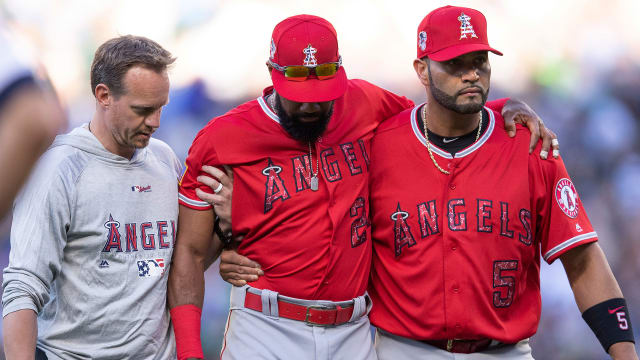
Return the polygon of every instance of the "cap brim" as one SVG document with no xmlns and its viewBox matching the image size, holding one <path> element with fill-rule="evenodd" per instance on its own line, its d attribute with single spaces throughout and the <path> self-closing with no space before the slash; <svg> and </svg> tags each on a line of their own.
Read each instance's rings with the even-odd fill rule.
<svg viewBox="0 0 640 360">
<path fill-rule="evenodd" d="M 315 78 L 310 78 L 304 81 L 293 81 L 287 80 L 282 72 L 272 69 L 271 76 L 273 85 L 278 94 L 289 100 L 297 102 L 324 102 L 334 100 L 344 95 L 347 87 L 347 80 L 346 73 L 343 67 L 340 67 L 335 77 L 330 79 L 322 80 Z"/>
<path fill-rule="evenodd" d="M 503 54 L 497 50 L 487 45 L 483 44 L 463 44 L 455 46 L 449 47 L 439 51 L 437 51 L 428 55 L 429 59 L 440 62 L 449 60 L 454 58 L 471 52 L 480 51 L 490 51 L 498 55 L 502 56 Z"/>
</svg>

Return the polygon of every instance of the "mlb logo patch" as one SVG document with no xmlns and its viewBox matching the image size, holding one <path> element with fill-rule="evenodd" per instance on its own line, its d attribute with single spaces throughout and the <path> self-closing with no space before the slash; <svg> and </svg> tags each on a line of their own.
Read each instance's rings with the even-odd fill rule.
<svg viewBox="0 0 640 360">
<path fill-rule="evenodd" d="M 138 269 L 138 273 L 139 277 L 158 277 L 164 275 L 165 268 L 164 259 L 160 258 L 155 259 L 150 259 L 138 260 L 137 263 Z"/>
<path fill-rule="evenodd" d="M 151 192 L 151 187 L 150 185 L 144 186 L 137 185 L 131 187 L 132 192 Z"/>
</svg>

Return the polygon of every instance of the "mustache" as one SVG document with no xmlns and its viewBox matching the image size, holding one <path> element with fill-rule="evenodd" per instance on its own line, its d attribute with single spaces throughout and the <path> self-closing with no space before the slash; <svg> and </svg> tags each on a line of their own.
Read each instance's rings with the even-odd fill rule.
<svg viewBox="0 0 640 360">
<path fill-rule="evenodd" d="M 485 88 L 484 90 L 481 86 L 473 85 L 460 90 L 456 93 L 456 96 L 462 95 L 463 92 L 473 89 L 478 91 L 482 94 L 485 94 Z"/>
</svg>

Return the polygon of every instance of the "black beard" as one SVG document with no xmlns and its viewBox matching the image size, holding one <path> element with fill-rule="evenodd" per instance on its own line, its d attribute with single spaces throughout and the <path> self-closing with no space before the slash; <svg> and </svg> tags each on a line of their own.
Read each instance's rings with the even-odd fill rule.
<svg viewBox="0 0 640 360">
<path fill-rule="evenodd" d="M 320 116 L 320 117 L 317 121 L 309 123 L 301 122 L 296 115 L 290 116 L 287 114 L 281 105 L 279 95 L 275 94 L 276 97 L 274 103 L 275 111 L 280 120 L 280 124 L 287 133 L 294 139 L 304 142 L 314 142 L 323 134 L 326 129 L 333 112 L 333 103 L 331 106 L 329 111 L 325 114 Z"/>
<path fill-rule="evenodd" d="M 471 114 L 476 113 L 482 110 L 487 100 L 488 94 L 488 88 L 486 92 L 481 92 L 482 100 L 480 104 L 469 104 L 459 105 L 456 103 L 456 99 L 460 94 L 458 93 L 452 96 L 446 93 L 442 90 L 435 86 L 431 74 L 430 67 L 428 67 L 429 86 L 431 93 L 436 101 L 442 106 L 449 110 L 462 114 Z"/>
</svg>

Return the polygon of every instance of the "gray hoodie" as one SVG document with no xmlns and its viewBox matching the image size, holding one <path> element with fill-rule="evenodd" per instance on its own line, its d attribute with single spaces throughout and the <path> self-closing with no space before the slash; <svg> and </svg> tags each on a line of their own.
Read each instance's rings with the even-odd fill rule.
<svg viewBox="0 0 640 360">
<path fill-rule="evenodd" d="M 175 359 L 175 345 L 166 304 L 167 279 L 177 227 L 177 180 L 181 166 L 173 151 L 163 142 L 153 139 L 146 148 L 137 150 L 131 160 L 108 152 L 84 125 L 58 137 L 40 160 L 32 176 L 15 203 L 11 233 L 11 249 L 9 266 L 4 270 L 3 316 L 22 309 L 33 309 L 38 315 L 38 346 L 52 359 Z"/>
</svg>

